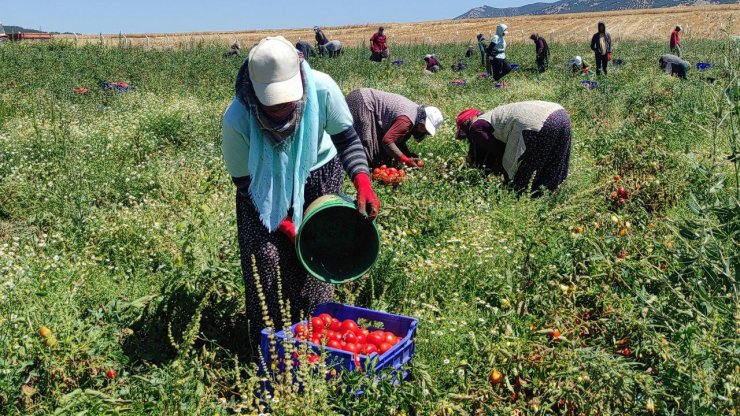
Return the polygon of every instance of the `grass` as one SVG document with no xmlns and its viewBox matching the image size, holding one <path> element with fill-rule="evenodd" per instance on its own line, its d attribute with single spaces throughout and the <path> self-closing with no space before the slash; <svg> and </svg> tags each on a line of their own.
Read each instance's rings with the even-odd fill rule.
<svg viewBox="0 0 740 416">
<path fill-rule="evenodd" d="M 707 74 L 719 80 L 710 85 L 694 70 L 686 82 L 659 73 L 656 62 L 665 45 L 646 42 L 623 42 L 615 57 L 629 62 L 588 92 L 557 65 L 576 54 L 590 56 L 577 46 L 553 45 L 553 68 L 541 77 L 534 73 L 530 45 L 511 47 L 510 60 L 526 67 L 508 77 L 509 89 L 494 89 L 489 81 L 478 81 L 475 57 L 466 73 L 421 76 L 423 54 L 436 51 L 447 68 L 465 45 L 406 46 L 394 49 L 394 58 L 407 61 L 402 67 L 370 64 L 365 50 L 350 50 L 339 60 L 313 60 L 314 67 L 332 74 L 345 93 L 360 86 L 376 87 L 440 107 L 447 119 L 436 137 L 411 146 L 429 162 L 398 188 L 375 187 L 384 205 L 378 221 L 384 241 L 380 261 L 367 278 L 338 288 L 336 300 L 420 318 L 413 380 L 398 387 L 371 384 L 359 399 L 349 392 L 366 381 L 360 374 L 346 374 L 336 383 L 306 373 L 304 393 L 288 392 L 269 403 L 274 414 L 647 414 L 735 414 L 740 396 L 738 265 L 739 207 L 737 157 L 740 105 L 723 94 L 726 87 L 738 85 L 738 45 L 717 41 L 694 41 L 683 45 L 692 63 L 705 59 L 718 65 Z M 247 340 L 234 210 L 234 188 L 225 171 L 220 152 L 220 119 L 233 93 L 233 81 L 240 62 L 222 58 L 221 46 L 202 44 L 189 49 L 158 51 L 130 48 L 75 47 L 57 42 L 49 44 L 5 44 L 0 49 L 5 75 L 0 81 L 0 409 L 3 414 L 258 414 L 268 404 L 253 397 L 259 383 Z M 454 140 L 454 115 L 470 105 L 484 109 L 529 98 L 560 102 L 573 118 L 574 136 L 570 177 L 556 194 L 536 199 L 520 198 L 498 180 L 465 167 L 465 144 Z M 123 95 L 98 89 L 102 80 L 130 82 L 137 90 Z M 616 174 L 633 195 L 622 207 L 611 202 Z M 487 378 L 493 368 L 503 373 L 504 382 L 492 387 Z M 80 97 L 72 92 L 76 85 L 90 86 L 90 95 Z M 48 339 L 37 333 L 42 324 L 52 331 Z M 449 84 L 455 77 L 470 81 L 463 87 Z M 118 371 L 115 380 L 104 376 L 108 368 Z"/>
</svg>

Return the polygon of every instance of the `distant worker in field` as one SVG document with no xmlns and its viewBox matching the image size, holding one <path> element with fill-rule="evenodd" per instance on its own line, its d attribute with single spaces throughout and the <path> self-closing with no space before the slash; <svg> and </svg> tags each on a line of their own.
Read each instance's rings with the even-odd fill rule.
<svg viewBox="0 0 740 416">
<path fill-rule="evenodd" d="M 316 52 L 315 48 L 305 41 L 300 40 L 296 43 L 295 47 L 301 55 L 301 57 L 308 61 L 310 57 L 316 57 Z"/>
<path fill-rule="evenodd" d="M 398 162 L 408 167 L 418 166 L 418 156 L 410 151 L 407 146 L 407 141 L 413 136 L 418 142 L 426 137 L 435 135 L 443 120 L 442 112 L 435 107 L 420 105 L 403 96 L 368 88 L 362 88 L 351 92 L 347 95 L 347 102 L 354 121 L 355 129 L 360 136 L 367 158 L 370 162 L 371 167 L 377 167 L 384 164 L 394 165 Z"/>
<path fill-rule="evenodd" d="M 236 220 L 251 340 L 259 345 L 260 331 L 265 326 L 262 309 L 264 304 L 272 321 L 279 326 L 281 322 L 296 322 L 314 309 L 317 304 L 332 300 L 333 286 L 310 277 L 298 261 L 295 247 L 296 229 L 301 225 L 305 207 L 322 195 L 341 192 L 345 170 L 357 188 L 357 208 L 363 215 L 376 216 L 381 203 L 372 189 L 367 160 L 344 97 L 336 82 L 327 74 L 311 69 L 306 61 L 300 58 L 293 44 L 280 37 L 266 37 L 253 47 L 237 75 L 235 96 L 223 116 L 222 149 L 227 169 L 236 187 Z M 277 293 L 278 277 L 282 283 L 282 299 L 289 301 L 291 316 L 281 316 Z M 256 280 L 260 282 L 264 298 L 258 295 Z M 256 261 L 254 272 L 251 258 Z"/>
<path fill-rule="evenodd" d="M 484 114 L 476 109 L 466 109 L 457 116 L 457 139 L 467 139 L 469 146 L 467 161 L 471 166 L 484 168 L 486 172 L 504 176 L 506 181 L 519 191 L 526 189 L 533 177 L 532 190 L 536 192 L 542 186 L 553 192 L 568 177 L 571 142 L 571 122 L 568 114 L 564 108 L 558 104 L 544 101 L 524 101 L 500 106 Z"/>
<path fill-rule="evenodd" d="M 384 27 L 379 27 L 378 31 L 372 35 L 370 39 L 371 45 L 370 44 L 371 52 L 370 60 L 376 62 L 381 62 L 385 58 L 389 58 L 389 53 L 387 45 L 387 38 L 384 32 Z"/>
<path fill-rule="evenodd" d="M 317 44 L 317 48 L 321 57 L 327 55 L 330 57 L 337 57 L 343 53 L 341 42 L 337 40 L 331 40 L 330 42 L 323 32 L 320 27 L 316 26 L 314 28 L 315 33 L 315 37 Z"/>
<path fill-rule="evenodd" d="M 223 55 L 224 58 L 236 56 L 240 56 L 240 49 L 241 51 L 240 45 L 238 40 L 235 40 L 230 47 Z"/>
<path fill-rule="evenodd" d="M 319 45 L 323 45 L 329 42 L 328 38 L 325 35 L 320 27 L 316 26 L 314 27 L 315 37 L 317 48 Z"/>
<path fill-rule="evenodd" d="M 607 75 L 608 70 L 607 69 L 608 63 L 612 58 L 612 40 L 610 34 L 606 30 L 606 26 L 604 22 L 598 22 L 598 32 L 593 35 L 590 46 L 595 55 L 597 74 L 599 76 L 603 70 L 604 75 Z"/>
<path fill-rule="evenodd" d="M 473 51 L 473 47 L 472 45 L 468 45 L 467 49 L 465 53 L 465 57 L 467 58 L 471 58 L 472 57 L 474 53 Z"/>
<path fill-rule="evenodd" d="M 457 58 L 454 64 L 451 65 L 451 69 L 456 72 L 461 72 L 467 69 L 468 65 L 464 62 L 463 62 L 461 58 Z"/>
<path fill-rule="evenodd" d="M 485 38 L 483 34 L 478 34 L 477 36 L 477 40 L 481 58 L 481 66 L 485 68 L 486 66 L 487 68 L 486 61 L 486 42 Z"/>
<path fill-rule="evenodd" d="M 677 57 L 681 57 L 681 47 L 679 35 L 679 32 L 681 32 L 681 26 L 676 26 L 672 32 L 671 35 L 669 44 L 671 53 Z"/>
<path fill-rule="evenodd" d="M 433 55 L 429 54 L 424 57 L 424 61 L 426 62 L 426 67 L 425 72 L 429 74 L 438 72 L 441 68 L 441 65 L 437 58 Z"/>
<path fill-rule="evenodd" d="M 319 45 L 319 55 L 322 56 L 328 55 L 331 58 L 337 57 L 343 54 L 343 50 L 341 42 L 337 40 L 332 40 L 323 45 Z"/>
<path fill-rule="evenodd" d="M 511 72 L 511 67 L 506 58 L 506 42 L 505 37 L 507 33 L 507 25 L 503 24 L 498 24 L 496 30 L 496 35 L 493 36 L 489 45 L 486 51 L 488 59 L 488 66 L 487 70 L 488 74 L 493 76 L 494 80 L 498 81 L 510 72 Z"/>
<path fill-rule="evenodd" d="M 586 62 L 581 56 L 576 56 L 570 60 L 565 64 L 565 68 L 570 69 L 574 76 L 579 74 L 588 72 L 589 65 Z"/>
<path fill-rule="evenodd" d="M 675 55 L 665 54 L 659 58 L 660 69 L 671 75 L 676 76 L 683 79 L 687 79 L 688 71 L 690 67 L 690 63 L 686 61 Z"/>
<path fill-rule="evenodd" d="M 544 73 L 549 63 L 550 54 L 548 45 L 545 39 L 537 33 L 532 33 L 530 39 L 534 41 L 536 54 L 536 62 L 538 69 L 539 73 Z"/>
</svg>

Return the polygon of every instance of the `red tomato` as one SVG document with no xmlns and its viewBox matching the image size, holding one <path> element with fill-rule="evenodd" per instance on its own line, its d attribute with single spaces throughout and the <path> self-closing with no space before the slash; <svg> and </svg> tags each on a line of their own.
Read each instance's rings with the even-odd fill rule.
<svg viewBox="0 0 740 416">
<path fill-rule="evenodd" d="M 366 344 L 366 335 L 361 332 L 355 334 L 356 338 L 356 343 L 362 345 Z"/>
<path fill-rule="evenodd" d="M 376 346 L 372 344 L 364 344 L 361 350 L 361 353 L 365 355 L 369 355 L 373 353 L 377 353 L 379 351 L 378 350 Z"/>
<path fill-rule="evenodd" d="M 398 173 L 398 170 L 395 168 L 390 168 L 389 167 L 388 172 L 390 175 L 394 175 Z"/>
<path fill-rule="evenodd" d="M 421 161 L 421 160 L 417 162 L 417 166 L 419 167 L 423 167 L 425 165 L 424 161 Z"/>
<path fill-rule="evenodd" d="M 356 332 L 358 328 L 358 327 L 357 323 L 353 320 L 344 320 L 341 325 L 341 331 L 342 333 L 346 333 L 347 331 Z"/>
<path fill-rule="evenodd" d="M 380 166 L 380 169 L 387 169 L 387 166 L 384 164 Z"/>
<path fill-rule="evenodd" d="M 393 333 L 389 332 L 385 332 L 385 342 L 390 343 L 388 344 L 395 345 L 398 341 L 398 339 Z"/>
<path fill-rule="evenodd" d="M 336 318 L 331 318 L 331 322 L 329 327 L 332 331 L 336 331 L 337 332 L 341 331 L 341 322 Z"/>
<path fill-rule="evenodd" d="M 349 344 L 350 343 L 356 343 L 357 341 L 357 337 L 355 333 L 351 331 L 346 331 L 343 336 L 343 340 Z"/>
<path fill-rule="evenodd" d="M 325 324 L 324 327 L 327 328 L 331 325 L 332 319 L 331 315 L 330 315 L 327 313 L 323 313 L 317 316 L 320 318 L 324 321 Z"/>
<path fill-rule="evenodd" d="M 320 361 L 320 357 L 316 355 L 313 354 L 309 357 L 308 361 L 313 364 L 317 363 Z"/>
<path fill-rule="evenodd" d="M 311 335 L 312 338 L 326 339 L 326 329 L 314 329 L 312 334 Z"/>
<path fill-rule="evenodd" d="M 322 318 L 318 317 L 312 317 L 310 321 L 311 325 L 312 328 L 315 333 L 317 332 L 321 329 L 325 328 L 325 322 Z"/>
<path fill-rule="evenodd" d="M 106 371 L 106 377 L 111 380 L 116 378 L 117 374 L 117 373 L 114 369 L 110 369 Z"/>
<path fill-rule="evenodd" d="M 314 335 L 311 340 L 311 341 L 313 344 L 322 345 L 322 339 L 320 336 L 316 335 Z"/>
<path fill-rule="evenodd" d="M 330 330 L 328 331 L 327 332 L 327 339 L 332 340 L 341 341 L 342 339 L 342 337 L 340 333 L 335 331 Z"/>
<path fill-rule="evenodd" d="M 377 168 L 373 169 L 373 174 L 376 175 L 377 175 L 381 173 L 381 169 L 380 168 Z"/>
<path fill-rule="evenodd" d="M 378 350 L 380 354 L 382 354 L 389 350 L 394 346 L 388 343 L 384 342 L 378 346 Z"/>
<path fill-rule="evenodd" d="M 295 326 L 294 330 L 297 338 L 301 339 L 305 339 L 307 337 L 308 333 L 308 329 L 306 325 L 301 323 Z"/>
<path fill-rule="evenodd" d="M 369 335 L 370 331 L 368 329 L 364 328 L 360 328 L 360 332 L 366 336 Z"/>
<path fill-rule="evenodd" d="M 619 187 L 617 191 L 618 197 L 624 199 L 628 199 L 628 193 L 624 187 Z"/>
<path fill-rule="evenodd" d="M 344 346 L 344 350 L 348 352 L 354 353 L 358 353 L 360 349 L 360 347 L 356 344 L 352 343 L 348 343 Z"/>
<path fill-rule="evenodd" d="M 333 348 L 338 349 L 342 349 L 342 347 L 341 342 L 337 340 L 331 339 L 330 341 L 329 339 L 327 346 Z"/>
<path fill-rule="evenodd" d="M 399 171 L 399 176 L 404 177 L 406 176 L 406 171 L 402 169 L 400 170 Z"/>
<path fill-rule="evenodd" d="M 366 341 L 379 347 L 381 344 L 386 342 L 385 339 L 385 333 L 382 331 L 374 331 L 368 335 Z"/>
</svg>

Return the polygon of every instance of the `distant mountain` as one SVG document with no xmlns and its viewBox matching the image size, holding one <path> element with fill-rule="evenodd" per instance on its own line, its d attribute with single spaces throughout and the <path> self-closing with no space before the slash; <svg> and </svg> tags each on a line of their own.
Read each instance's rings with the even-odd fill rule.
<svg viewBox="0 0 740 416">
<path fill-rule="evenodd" d="M 33 29 L 29 29 L 18 26 L 6 25 L 0 25 L 0 28 L 4 27 L 5 32 L 6 34 L 17 33 L 47 33 L 47 32 Z M 50 33 L 55 34 L 59 34 L 59 32 L 48 32 Z"/>
<path fill-rule="evenodd" d="M 477 7 L 455 18 L 460 19 L 501 17 L 525 15 L 541 15 L 575 13 L 638 9 L 717 4 L 740 4 L 740 0 L 599 0 L 561 0 L 553 3 L 535 3 L 519 7 L 497 8 L 486 6 Z"/>
</svg>

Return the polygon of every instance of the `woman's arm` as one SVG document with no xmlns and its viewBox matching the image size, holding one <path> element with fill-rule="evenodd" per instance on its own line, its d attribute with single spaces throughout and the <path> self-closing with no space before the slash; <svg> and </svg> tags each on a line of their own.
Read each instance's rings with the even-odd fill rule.
<svg viewBox="0 0 740 416">
<path fill-rule="evenodd" d="M 366 155 L 360 139 L 354 128 L 351 126 L 341 133 L 330 135 L 332 141 L 336 148 L 344 168 L 350 178 L 354 178 L 359 173 L 364 172 L 369 174 L 370 172 Z"/>
<path fill-rule="evenodd" d="M 407 164 L 412 163 L 405 161 L 410 158 L 402 152 L 397 145 L 397 143 L 402 143 L 404 139 L 408 138 L 413 128 L 413 123 L 407 116 L 399 116 L 384 135 L 383 138 L 383 147 L 387 154 L 388 154 L 395 159 Z"/>
<path fill-rule="evenodd" d="M 326 126 L 321 126 L 330 135 L 345 169 L 352 180 L 357 192 L 357 208 L 360 213 L 374 219 L 377 216 L 381 203 L 373 191 L 369 173 L 368 161 L 360 140 L 353 126 L 353 119 L 344 96 L 335 81 L 325 73 L 313 72 L 317 81 L 321 78 L 323 88 L 321 93 L 324 94 L 324 107 L 322 111 L 326 111 Z"/>
<path fill-rule="evenodd" d="M 486 166 L 495 174 L 505 174 L 503 167 L 503 156 L 506 144 L 494 138 L 492 125 L 484 120 L 477 120 L 469 127 L 468 134 L 469 145 L 475 147 L 480 151 L 484 151 L 487 155 L 486 160 L 491 166 Z"/>
</svg>

